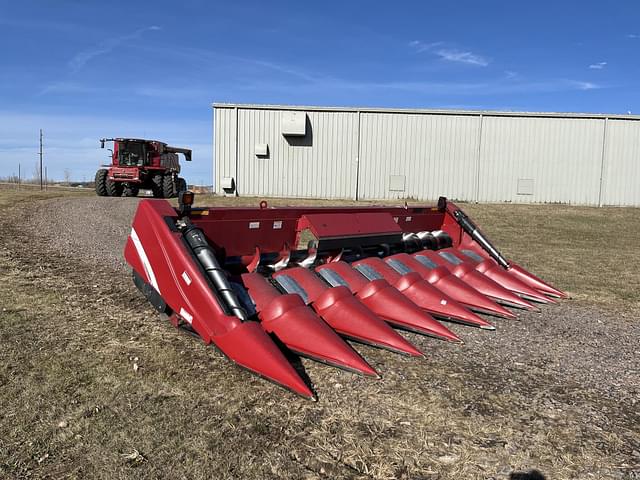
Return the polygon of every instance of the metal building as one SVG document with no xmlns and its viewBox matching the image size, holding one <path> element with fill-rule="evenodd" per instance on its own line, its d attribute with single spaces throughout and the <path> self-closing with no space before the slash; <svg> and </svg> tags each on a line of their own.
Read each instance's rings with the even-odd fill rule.
<svg viewBox="0 0 640 480">
<path fill-rule="evenodd" d="M 442 195 L 458 200 L 488 202 L 554 202 L 587 205 L 640 206 L 640 116 L 624 115 L 428 110 L 407 110 L 227 104 L 215 103 L 214 108 L 214 152 L 215 192 L 229 195 L 372 200 L 393 199 L 433 200 Z"/>
</svg>

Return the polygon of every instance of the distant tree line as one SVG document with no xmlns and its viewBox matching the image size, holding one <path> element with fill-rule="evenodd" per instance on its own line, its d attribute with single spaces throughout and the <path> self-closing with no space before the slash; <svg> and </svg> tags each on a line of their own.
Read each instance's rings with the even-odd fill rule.
<svg viewBox="0 0 640 480">
<path fill-rule="evenodd" d="M 23 174 L 20 176 L 14 172 L 10 175 L 4 176 L 0 176 L 0 182 L 7 183 L 39 184 L 40 184 L 41 174 L 39 164 L 37 161 L 32 171 L 31 177 Z M 63 172 L 63 179 L 61 182 L 47 177 L 44 178 L 44 183 L 54 183 L 69 186 L 74 185 L 83 185 L 91 182 L 74 182 L 72 179 L 72 173 L 69 168 L 65 168 Z"/>
</svg>

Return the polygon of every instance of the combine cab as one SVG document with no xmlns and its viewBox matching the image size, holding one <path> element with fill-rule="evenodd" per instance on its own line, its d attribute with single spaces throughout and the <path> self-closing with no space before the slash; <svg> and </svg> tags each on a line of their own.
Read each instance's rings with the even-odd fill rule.
<svg viewBox="0 0 640 480">
<path fill-rule="evenodd" d="M 98 196 L 137 196 L 140 189 L 151 189 L 155 198 L 167 198 L 176 197 L 178 192 L 187 190 L 187 185 L 184 179 L 179 177 L 180 169 L 178 154 L 183 154 L 186 161 L 191 161 L 191 150 L 187 149 L 169 146 L 163 142 L 139 139 L 122 138 L 100 139 L 102 149 L 106 142 L 113 142 L 114 147 L 111 151 L 111 164 L 104 166 L 96 172 L 95 181 L 95 189 Z"/>
<path fill-rule="evenodd" d="M 516 314 L 507 308 L 535 309 L 567 295 L 503 257 L 471 220 L 456 205 L 441 197 L 437 207 L 375 207 L 269 208 L 264 201 L 259 208 L 192 208 L 193 192 L 181 192 L 179 208 L 174 208 L 167 202 L 141 201 L 125 249 L 125 258 L 132 267 L 134 283 L 156 309 L 176 326 L 189 330 L 215 346 L 235 363 L 304 397 L 315 399 L 314 391 L 289 362 L 286 355 L 293 353 L 373 378 L 380 374 L 346 342 L 354 341 L 414 357 L 424 354 L 401 334 L 404 329 L 444 341 L 457 342 L 461 340 L 442 320 L 493 331 L 490 317 L 515 318 Z"/>
</svg>

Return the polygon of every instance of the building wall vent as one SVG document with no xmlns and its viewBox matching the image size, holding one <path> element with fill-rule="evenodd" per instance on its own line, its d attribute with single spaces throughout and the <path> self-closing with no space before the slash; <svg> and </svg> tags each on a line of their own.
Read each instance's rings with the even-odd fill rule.
<svg viewBox="0 0 640 480">
<path fill-rule="evenodd" d="M 517 179 L 517 195 L 534 195 L 534 179 L 523 179 Z"/>
<path fill-rule="evenodd" d="M 405 183 L 406 177 L 403 175 L 390 175 L 389 180 L 389 191 L 393 191 L 404 192 L 405 190 Z"/>
<path fill-rule="evenodd" d="M 307 116 L 305 112 L 295 111 L 284 111 L 281 115 L 281 131 L 284 136 L 306 136 L 306 120 Z"/>
</svg>

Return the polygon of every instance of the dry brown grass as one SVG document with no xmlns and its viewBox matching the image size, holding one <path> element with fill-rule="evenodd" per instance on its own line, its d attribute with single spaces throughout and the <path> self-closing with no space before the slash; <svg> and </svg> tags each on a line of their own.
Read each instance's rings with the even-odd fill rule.
<svg viewBox="0 0 640 480">
<path fill-rule="evenodd" d="M 551 336 L 556 329 L 551 308 L 541 315 L 526 315 L 521 322 L 501 322 L 495 335 L 460 328 L 468 342 L 462 347 L 411 335 L 407 336 L 429 354 L 420 362 L 366 347 L 356 347 L 385 377 L 378 382 L 302 360 L 319 393 L 319 403 L 306 402 L 235 367 L 209 347 L 159 321 L 126 278 L 107 269 L 88 267 L 48 250 L 46 245 L 20 241 L 17 222 L 4 225 L 0 235 L 0 405 L 0 476 L 64 478 L 280 478 L 471 479 L 508 478 L 511 471 L 538 468 L 550 479 L 595 478 L 631 478 L 640 461 L 632 452 L 640 449 L 636 391 L 612 390 L 610 394 L 562 375 L 563 366 L 548 363 L 549 353 L 535 343 L 527 346 L 528 324 Z M 467 205 L 463 206 L 507 253 L 578 297 L 583 307 L 575 307 L 583 322 L 592 316 L 591 302 L 628 311 L 637 308 L 638 279 L 631 270 L 639 258 L 630 241 L 640 230 L 635 210 L 617 209 L 608 210 L 549 206 Z M 596 259 L 612 241 L 602 238 L 604 229 L 623 240 L 615 257 Z M 7 195 L 0 191 L 0 206 L 6 213 Z M 506 342 L 521 342 L 510 351 Z M 537 238 L 549 238 L 546 246 Z"/>
<path fill-rule="evenodd" d="M 640 314 L 640 248 L 640 210 L 636 208 L 607 208 L 575 207 L 563 205 L 469 205 L 462 206 L 486 231 L 495 242 L 509 256 L 550 282 L 570 291 L 573 297 L 578 300 L 611 308 L 631 319 Z"/>
</svg>

